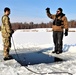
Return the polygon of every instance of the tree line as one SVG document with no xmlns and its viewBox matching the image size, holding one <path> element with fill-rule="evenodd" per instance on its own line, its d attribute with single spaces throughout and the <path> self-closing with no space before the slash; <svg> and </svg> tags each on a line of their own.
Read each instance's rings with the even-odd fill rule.
<svg viewBox="0 0 76 75">
<path fill-rule="evenodd" d="M 40 28 L 51 28 L 52 26 L 52 22 L 51 21 L 48 23 L 43 23 L 43 22 L 39 24 L 34 24 L 34 22 L 26 23 L 28 22 L 22 23 L 12 23 L 12 27 L 14 30 L 21 29 L 27 29 Z M 70 20 L 72 21 L 68 21 L 69 28 L 76 28 L 76 20 Z"/>
<path fill-rule="evenodd" d="M 28 29 L 41 28 L 51 28 L 52 26 L 52 22 L 51 21 L 48 23 L 43 23 L 43 22 L 39 24 L 34 24 L 34 22 L 26 23 L 28 22 L 22 23 L 17 23 L 19 22 L 15 23 L 12 23 L 12 28 L 13 30 L 22 29 Z M 68 21 L 69 28 L 76 28 L 76 20 L 70 20 L 72 21 Z"/>
<path fill-rule="evenodd" d="M 37 24 L 39 23 L 35 24 L 32 22 L 28 23 L 26 22 L 24 23 L 12 23 L 12 29 L 16 30 L 19 29 L 28 29 L 41 28 L 51 28 L 52 26 L 52 22 L 47 23 L 43 23 L 43 22 L 39 24 Z"/>
</svg>

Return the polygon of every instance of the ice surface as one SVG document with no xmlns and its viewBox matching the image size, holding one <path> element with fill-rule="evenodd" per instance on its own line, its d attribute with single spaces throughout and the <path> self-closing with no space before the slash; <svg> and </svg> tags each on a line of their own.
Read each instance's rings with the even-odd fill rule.
<svg viewBox="0 0 76 75">
<path fill-rule="evenodd" d="M 37 52 L 44 53 L 49 56 L 50 56 L 51 52 L 52 49 L 53 51 L 54 44 L 53 46 L 52 36 L 52 32 L 50 32 L 48 30 L 52 31 L 50 30 L 52 29 L 48 29 L 46 28 L 44 29 L 37 29 L 27 30 L 29 31 L 25 30 L 18 30 L 13 34 L 14 44 L 15 42 L 15 47 L 17 50 L 17 52 L 21 54 L 21 51 L 22 53 L 24 48 L 25 51 L 23 52 Z M 45 72 L 48 74 L 45 74 L 45 75 L 50 75 L 50 74 L 47 73 L 51 72 L 54 72 L 54 74 L 51 74 L 52 75 L 71 75 L 67 73 L 63 73 L 66 72 L 72 73 L 72 75 L 76 75 L 76 35 L 75 37 L 76 33 L 74 32 L 69 32 L 69 34 L 66 38 L 65 35 L 63 40 L 64 42 L 63 51 L 66 52 L 62 55 L 64 56 L 68 57 L 67 56 L 72 58 L 73 59 L 69 59 L 66 61 L 54 63 L 48 63 L 50 64 L 42 63 L 31 65 L 26 66 L 33 71 L 39 73 L 45 73 Z M 1 32 L 0 34 L 0 75 L 41 75 L 42 74 L 37 74 L 36 74 L 27 70 L 26 67 L 20 65 L 16 60 L 4 61 L 2 60 L 3 56 L 2 58 L 3 50 L 2 52 L 3 47 L 2 45 L 2 41 Z M 13 45 L 12 44 L 12 49 L 11 54 L 13 50 L 14 55 L 15 54 Z M 70 29 L 70 30 L 74 31 L 72 30 L 76 31 L 76 29 Z M 47 30 L 48 32 L 46 32 Z M 42 75 L 43 75 L 44 75 L 44 74 L 43 74 Z"/>
</svg>

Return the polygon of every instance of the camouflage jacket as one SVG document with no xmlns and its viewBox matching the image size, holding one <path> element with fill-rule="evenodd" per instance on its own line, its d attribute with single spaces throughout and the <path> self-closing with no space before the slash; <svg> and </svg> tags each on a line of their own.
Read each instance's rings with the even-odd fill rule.
<svg viewBox="0 0 76 75">
<path fill-rule="evenodd" d="M 2 36 L 5 37 L 10 37 L 10 35 L 12 31 L 10 20 L 10 19 L 7 15 L 3 15 L 5 16 L 2 16 L 2 23 L 1 28 Z"/>
</svg>

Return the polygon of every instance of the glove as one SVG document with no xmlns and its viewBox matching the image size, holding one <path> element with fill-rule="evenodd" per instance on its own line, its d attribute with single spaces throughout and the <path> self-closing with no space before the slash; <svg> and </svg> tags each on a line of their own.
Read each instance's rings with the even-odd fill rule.
<svg viewBox="0 0 76 75">
<path fill-rule="evenodd" d="M 11 33 L 13 34 L 14 32 L 13 28 Z"/>
<path fill-rule="evenodd" d="M 14 30 L 11 30 L 11 32 L 10 36 L 12 37 L 12 35 L 14 32 Z"/>
<path fill-rule="evenodd" d="M 68 36 L 68 29 L 65 29 L 65 36 Z"/>
<path fill-rule="evenodd" d="M 46 8 L 46 12 L 49 13 L 50 13 L 50 8 Z"/>
</svg>

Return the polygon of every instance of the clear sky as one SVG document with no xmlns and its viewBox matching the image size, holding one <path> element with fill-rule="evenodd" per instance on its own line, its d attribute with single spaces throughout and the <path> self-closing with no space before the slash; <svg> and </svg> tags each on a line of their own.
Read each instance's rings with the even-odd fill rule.
<svg viewBox="0 0 76 75">
<path fill-rule="evenodd" d="M 0 19 L 3 14 L 3 11 L 5 7 L 9 7 L 11 9 L 11 13 L 10 18 L 11 18 L 11 22 L 24 22 L 22 23 L 27 22 L 32 22 L 33 20 L 34 23 L 38 23 L 45 22 L 46 23 L 50 21 L 50 19 L 46 16 L 46 12 L 45 11 L 46 7 L 50 7 L 50 10 L 52 14 L 55 14 L 58 7 L 59 9 L 59 7 L 63 8 L 63 11 L 66 15 L 69 21 L 70 20 L 76 20 L 76 0 L 0 0 Z M 0 22 L 1 24 L 1 20 Z"/>
</svg>

